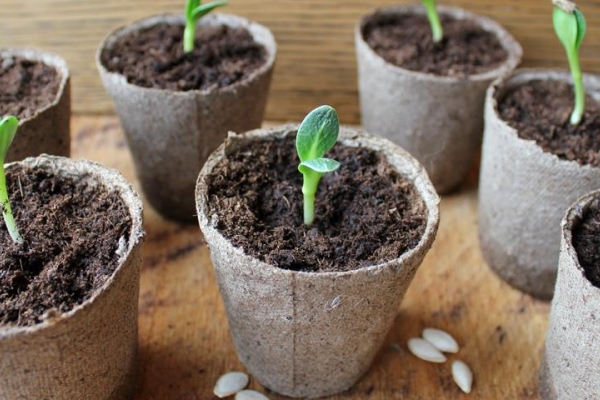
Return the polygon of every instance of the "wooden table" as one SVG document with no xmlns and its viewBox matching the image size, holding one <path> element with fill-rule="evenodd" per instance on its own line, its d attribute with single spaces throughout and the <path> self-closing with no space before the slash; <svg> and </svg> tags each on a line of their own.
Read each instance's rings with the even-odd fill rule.
<svg viewBox="0 0 600 400">
<path fill-rule="evenodd" d="M 513 289 L 495 276 L 485 264 L 479 251 L 477 233 L 476 170 L 468 182 L 458 194 L 444 198 L 441 204 L 441 223 L 435 244 L 417 274 L 406 296 L 386 343 L 368 373 L 352 390 L 330 399 L 486 399 L 537 399 L 537 378 L 549 306 Z M 138 400 L 190 400 L 213 399 L 212 390 L 217 377 L 226 372 L 245 369 L 237 359 L 206 246 L 197 225 L 179 225 L 162 219 L 149 205 L 145 207 L 146 242 L 144 252 L 139 309 L 140 351 Z M 117 119 L 113 117 L 75 117 L 72 123 L 73 158 L 87 158 L 117 169 L 139 189 L 129 152 Z M 440 365 L 427 363 L 412 356 L 406 348 L 407 339 L 419 335 L 423 327 L 436 327 L 449 331 L 458 341 L 462 349 L 457 356 L 471 366 L 475 377 L 473 392 L 469 395 L 463 395 L 452 381 L 449 362 Z M 257 382 L 253 381 L 251 387 L 266 392 Z M 267 392 L 270 399 L 285 399 L 275 394 Z"/>
</svg>

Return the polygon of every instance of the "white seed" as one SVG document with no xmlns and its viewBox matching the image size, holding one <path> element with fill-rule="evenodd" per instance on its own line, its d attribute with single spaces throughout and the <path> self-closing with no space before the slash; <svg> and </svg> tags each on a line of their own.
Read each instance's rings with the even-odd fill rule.
<svg viewBox="0 0 600 400">
<path fill-rule="evenodd" d="M 270 400 L 265 395 L 259 392 L 252 390 L 243 390 L 239 392 L 235 395 L 235 400 Z"/>
<path fill-rule="evenodd" d="M 456 353 L 460 350 L 457 342 L 451 335 L 446 332 L 442 330 L 430 328 L 423 329 L 422 337 L 431 344 L 439 350 L 443 352 L 450 353 Z"/>
<path fill-rule="evenodd" d="M 468 366 L 462 361 L 457 360 L 452 363 L 452 372 L 453 378 L 456 383 L 462 391 L 466 393 L 470 393 L 472 388 L 473 376 L 472 372 Z"/>
<path fill-rule="evenodd" d="M 423 360 L 432 362 L 437 363 L 442 363 L 446 361 L 446 357 L 430 343 L 423 339 L 419 338 L 413 338 L 408 341 L 408 347 L 411 352 L 417 357 Z"/>
<path fill-rule="evenodd" d="M 249 379 L 248 375 L 242 372 L 230 372 L 221 376 L 218 380 L 214 388 L 213 392 L 217 397 L 221 398 L 233 395 L 245 388 L 249 384 Z"/>
</svg>

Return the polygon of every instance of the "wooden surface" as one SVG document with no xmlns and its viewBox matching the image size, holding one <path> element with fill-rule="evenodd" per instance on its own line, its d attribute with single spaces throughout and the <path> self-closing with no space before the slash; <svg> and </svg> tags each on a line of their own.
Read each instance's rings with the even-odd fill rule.
<svg viewBox="0 0 600 400">
<path fill-rule="evenodd" d="M 392 1 L 388 0 L 230 0 L 230 6 L 223 10 L 253 19 L 271 28 L 279 45 L 279 53 L 267 115 L 270 120 L 298 120 L 317 105 L 327 103 L 339 110 L 343 123 L 358 123 L 359 119 L 353 30 L 358 17 L 377 7 L 398 3 L 416 3 L 417 0 Z M 101 39 L 116 27 L 150 15 L 166 12 L 182 12 L 184 0 L 105 0 L 101 1 L 63 0 L 26 1 L 0 0 L 0 47 L 13 46 L 33 46 L 53 51 L 65 57 L 73 73 L 74 110 L 79 113 L 110 113 L 112 105 L 102 87 L 94 63 L 94 54 Z M 459 6 L 476 13 L 493 17 L 509 29 L 523 45 L 525 52 L 525 65 L 559 68 L 567 68 L 566 58 L 551 28 L 551 0 L 439 0 L 440 4 Z M 580 0 L 579 4 L 588 19 L 588 36 L 581 49 L 583 70 L 600 73 L 600 0 Z"/>
<path fill-rule="evenodd" d="M 444 198 L 441 205 L 441 223 L 437 239 L 408 292 L 384 347 L 367 374 L 352 390 L 330 399 L 367 399 L 378 400 L 401 399 L 482 399 L 537 399 L 537 376 L 549 305 L 533 299 L 507 286 L 487 268 L 479 252 L 477 237 L 476 170 L 468 183 L 458 194 Z M 201 400 L 213 398 L 212 389 L 217 378 L 225 372 L 244 369 L 236 357 L 206 246 L 197 225 L 179 225 L 164 221 L 146 204 L 145 211 L 145 228 L 147 233 L 141 282 L 140 305 L 140 385 L 137 400 Z M 116 118 L 112 117 L 76 117 L 73 122 L 73 158 L 88 158 L 117 169 L 139 190 L 128 151 Z M 449 358 L 465 360 L 472 368 L 475 376 L 473 392 L 468 396 L 462 394 L 452 381 L 449 362 L 440 365 L 430 364 L 413 357 L 406 348 L 407 339 L 419 335 L 423 327 L 442 328 L 454 335 L 461 347 L 460 354 Z M 269 393 L 271 400 L 285 398 Z M 251 387 L 264 391 L 255 381 Z"/>
</svg>

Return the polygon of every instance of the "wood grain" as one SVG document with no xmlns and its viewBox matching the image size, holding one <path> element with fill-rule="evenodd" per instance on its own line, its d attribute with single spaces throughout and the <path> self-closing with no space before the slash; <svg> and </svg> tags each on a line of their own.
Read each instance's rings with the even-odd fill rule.
<svg viewBox="0 0 600 400">
<path fill-rule="evenodd" d="M 357 0 L 232 0 L 226 11 L 253 19 L 271 28 L 279 44 L 278 60 L 266 119 L 282 121 L 299 120 L 311 109 L 327 102 L 337 108 L 344 123 L 359 123 L 353 30 L 358 17 L 375 8 L 395 3 L 388 0 L 361 1 Z M 32 46 L 53 51 L 65 57 L 73 72 L 74 110 L 79 113 L 111 113 L 112 105 L 102 87 L 94 63 L 94 54 L 101 39 L 110 31 L 117 27 L 143 17 L 164 12 L 182 12 L 184 0 L 111 0 L 97 1 L 63 0 L 27 1 L 0 0 L 0 47 L 15 46 Z M 525 65 L 558 68 L 567 68 L 565 56 L 552 30 L 550 0 L 440 0 L 440 4 L 459 6 L 479 14 L 491 16 L 507 27 L 523 45 L 525 52 Z M 584 70 L 600 74 L 600 3 L 596 0 L 583 0 L 578 2 L 588 19 L 588 37 L 582 48 L 582 63 Z M 403 0 L 398 2 L 405 3 L 417 1 Z"/>
<path fill-rule="evenodd" d="M 350 391 L 329 399 L 472 399 L 488 400 L 503 399 L 537 399 L 537 377 L 549 306 L 511 288 L 494 275 L 481 258 L 477 238 L 476 170 L 458 194 L 444 198 L 441 205 L 441 223 L 437 239 L 408 292 L 386 343 L 367 375 Z M 162 220 L 150 207 L 145 207 L 145 225 L 147 240 L 145 245 L 139 309 L 140 345 L 139 390 L 137 400 L 196 400 L 213 398 L 212 389 L 217 378 L 225 372 L 244 369 L 236 357 L 206 246 L 197 225 L 179 225 Z M 115 117 L 76 117 L 73 122 L 73 154 L 75 158 L 88 158 L 117 169 L 139 190 L 129 153 Z M 462 394 L 452 381 L 449 362 L 438 365 L 424 362 L 409 354 L 405 344 L 409 338 L 419 335 L 423 327 L 438 327 L 454 334 L 462 350 L 450 359 L 460 359 L 470 364 L 475 376 L 473 392 L 468 396 Z M 284 400 L 282 396 L 268 394 L 272 400 Z M 258 383 L 252 382 L 251 387 L 264 391 Z"/>
</svg>

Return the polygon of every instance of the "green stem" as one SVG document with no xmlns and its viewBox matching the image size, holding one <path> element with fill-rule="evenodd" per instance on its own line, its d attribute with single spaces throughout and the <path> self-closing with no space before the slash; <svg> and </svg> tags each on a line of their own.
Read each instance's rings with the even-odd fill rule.
<svg viewBox="0 0 600 400">
<path fill-rule="evenodd" d="M 577 125 L 581 122 L 585 109 L 585 90 L 583 84 L 583 78 L 577 51 L 570 52 L 567 52 L 571 74 L 574 82 L 575 102 L 574 108 L 569 122 L 573 125 Z"/>
<path fill-rule="evenodd" d="M 313 223 L 315 214 L 315 198 L 318 185 L 321 178 L 323 174 L 310 170 L 303 174 L 303 184 L 302 191 L 304 199 L 304 221 L 305 225 L 309 226 Z"/>
<path fill-rule="evenodd" d="M 4 160 L 0 160 L 0 205 L 2 208 L 2 212 L 7 229 L 13 241 L 19 244 L 23 243 L 23 240 L 18 231 L 16 223 L 14 219 L 8 196 L 4 166 Z"/>
<path fill-rule="evenodd" d="M 188 21 L 187 20 L 186 25 L 184 32 L 183 45 L 184 43 L 184 52 L 187 53 L 194 51 L 195 29 L 196 28 L 195 23 L 194 21 Z"/>
<path fill-rule="evenodd" d="M 443 30 L 437 9 L 434 1 L 426 1 L 425 4 L 428 19 L 430 23 L 432 31 L 433 37 L 434 42 L 440 42 L 443 37 Z"/>
</svg>

